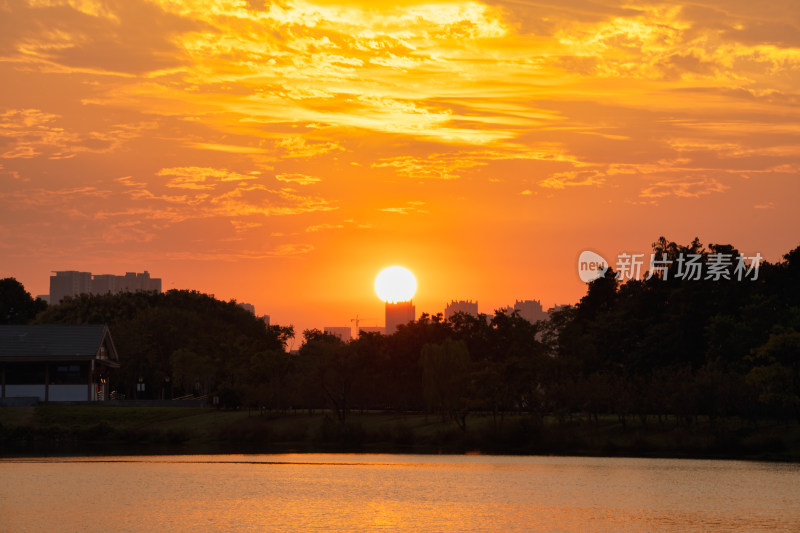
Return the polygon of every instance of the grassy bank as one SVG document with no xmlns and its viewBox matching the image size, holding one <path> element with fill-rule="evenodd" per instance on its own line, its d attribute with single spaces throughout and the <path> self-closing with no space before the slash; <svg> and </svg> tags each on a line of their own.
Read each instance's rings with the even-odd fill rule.
<svg viewBox="0 0 800 533">
<path fill-rule="evenodd" d="M 353 413 L 343 425 L 324 412 L 266 413 L 190 408 L 39 405 L 35 407 L 0 407 L 0 455 L 95 454 L 151 454 L 322 452 L 458 453 L 533 454 L 665 457 L 708 457 L 800 461 L 800 426 L 797 422 L 745 421 L 737 419 L 680 421 L 673 419 L 628 422 L 624 425 L 615 416 L 589 422 L 585 420 L 560 421 L 548 418 L 541 420 L 519 415 L 505 416 L 502 420 L 486 415 L 469 415 L 465 430 L 435 415 L 382 413 Z"/>
</svg>

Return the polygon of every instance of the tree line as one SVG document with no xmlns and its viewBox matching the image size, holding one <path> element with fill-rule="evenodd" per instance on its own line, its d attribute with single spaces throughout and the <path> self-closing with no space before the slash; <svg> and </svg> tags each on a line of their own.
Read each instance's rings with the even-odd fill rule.
<svg viewBox="0 0 800 533">
<path fill-rule="evenodd" d="M 620 279 L 612 269 L 588 285 L 586 294 L 577 304 L 550 313 L 549 319 L 531 324 L 515 313 L 496 311 L 493 316 L 458 314 L 449 319 L 425 314 L 389 335 L 364 333 L 348 343 L 316 329 L 303 331 L 303 342 L 297 353 L 288 353 L 285 346 L 295 333 L 291 327 L 270 326 L 235 304 L 192 291 L 81 296 L 44 308 L 33 300 L 9 306 L 6 294 L 20 295 L 17 281 L 0 280 L 0 319 L 8 323 L 107 323 L 120 355 L 121 369 L 114 375 L 111 387 L 133 398 L 140 380 L 148 385 L 142 396 L 154 398 L 192 394 L 218 396 L 221 407 L 269 410 L 326 409 L 343 424 L 353 411 L 384 410 L 430 412 L 466 427 L 471 413 L 490 414 L 499 425 L 509 413 L 525 414 L 539 421 L 545 416 L 596 420 L 601 416 L 616 415 L 623 424 L 635 418 L 643 425 L 669 415 L 688 424 L 698 416 L 790 419 L 800 416 L 800 246 L 783 256 L 782 262 L 761 264 L 757 279 L 736 280 L 733 263 L 727 266 L 729 276 L 686 280 L 676 275 L 677 261 L 646 279 Z M 732 245 L 702 245 L 697 239 L 685 246 L 661 238 L 652 245 L 658 257 L 676 259 L 682 254 L 693 254 L 705 265 L 721 254 L 739 255 Z"/>
</svg>

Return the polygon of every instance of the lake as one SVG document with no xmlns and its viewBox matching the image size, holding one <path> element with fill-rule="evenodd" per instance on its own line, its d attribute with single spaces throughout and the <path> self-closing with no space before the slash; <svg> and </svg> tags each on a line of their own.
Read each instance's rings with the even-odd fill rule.
<svg viewBox="0 0 800 533">
<path fill-rule="evenodd" d="M 129 531 L 133 532 L 198 531 L 539 531 L 547 532 L 634 531 L 714 532 L 719 531 L 798 531 L 800 527 L 800 464 L 705 460 L 486 456 L 302 454 L 296 455 L 155 456 L 19 459 L 0 459 L 0 532 L 44 531 Z"/>
</svg>

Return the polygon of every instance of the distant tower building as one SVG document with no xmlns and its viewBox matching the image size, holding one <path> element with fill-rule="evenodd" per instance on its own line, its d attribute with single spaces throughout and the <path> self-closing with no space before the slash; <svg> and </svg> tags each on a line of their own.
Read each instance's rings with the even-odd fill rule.
<svg viewBox="0 0 800 533">
<path fill-rule="evenodd" d="M 90 272 L 68 271 L 54 271 L 55 276 L 50 276 L 50 302 L 54 304 L 60 303 L 65 297 L 91 293 L 91 287 L 92 275 Z"/>
<path fill-rule="evenodd" d="M 478 315 L 478 301 L 462 300 L 456 301 L 454 300 L 446 305 L 445 312 L 445 318 L 449 320 L 455 313 L 459 312 L 471 315 L 477 317 Z"/>
<path fill-rule="evenodd" d="M 519 316 L 531 323 L 534 323 L 538 321 L 547 319 L 548 315 L 543 309 L 539 300 L 526 300 L 522 301 L 516 300 L 513 310 L 518 312 Z"/>
<path fill-rule="evenodd" d="M 385 334 L 390 335 L 396 332 L 399 325 L 403 325 L 415 320 L 415 307 L 411 301 L 393 303 L 385 302 Z"/>
<path fill-rule="evenodd" d="M 266 326 L 270 326 L 270 315 L 263 315 L 261 318 L 264 322 Z"/>
<path fill-rule="evenodd" d="M 242 302 L 241 302 L 237 304 L 237 305 L 247 311 L 254 315 L 255 315 L 255 309 L 254 305 L 248 303 Z"/>
<path fill-rule="evenodd" d="M 91 294 L 105 294 L 109 293 L 114 294 L 120 292 L 118 281 L 121 277 L 114 275 L 106 274 L 104 275 L 94 275 L 91 284 Z"/>
<path fill-rule="evenodd" d="M 140 274 L 132 272 L 128 272 L 123 276 L 118 276 L 117 281 L 120 293 L 121 292 L 154 291 L 161 291 L 161 278 L 150 278 L 149 271 L 145 271 Z"/>
<path fill-rule="evenodd" d="M 351 328 L 348 326 L 343 327 L 325 327 L 324 330 L 325 333 L 333 335 L 337 337 L 344 342 L 348 342 L 351 340 L 352 336 Z"/>
</svg>

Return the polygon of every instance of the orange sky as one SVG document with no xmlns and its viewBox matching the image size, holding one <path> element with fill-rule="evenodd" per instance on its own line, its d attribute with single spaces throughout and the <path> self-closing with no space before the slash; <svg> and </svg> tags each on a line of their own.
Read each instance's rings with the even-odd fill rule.
<svg viewBox="0 0 800 533">
<path fill-rule="evenodd" d="M 611 258 L 621 251 L 645 253 L 660 234 L 679 242 L 729 243 L 773 261 L 800 243 L 800 12 L 795 1 L 593 2 L 589 0 L 457 2 L 265 2 L 252 0 L 0 0 L 0 277 L 15 276 L 34 294 L 47 294 L 50 270 L 87 270 L 96 274 L 146 270 L 164 279 L 164 288 L 190 288 L 251 303 L 278 323 L 302 328 L 345 325 L 358 313 L 367 325 L 383 325 L 383 308 L 373 291 L 374 276 L 385 266 L 400 263 L 418 276 L 417 311 L 439 312 L 450 299 L 477 299 L 482 313 L 521 299 L 538 298 L 546 306 L 577 301 L 586 291 L 575 270 L 578 254 L 587 247 Z"/>
</svg>

